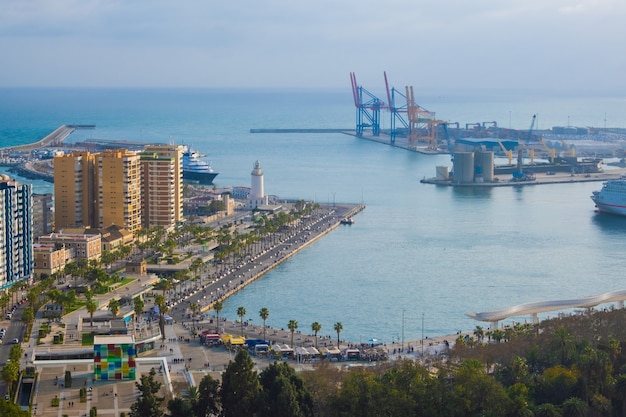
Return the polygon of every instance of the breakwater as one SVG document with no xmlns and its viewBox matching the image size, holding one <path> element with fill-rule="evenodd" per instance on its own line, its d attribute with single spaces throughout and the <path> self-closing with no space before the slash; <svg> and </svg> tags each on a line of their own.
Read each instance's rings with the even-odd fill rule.
<svg viewBox="0 0 626 417">
<path fill-rule="evenodd" d="M 282 129 L 278 128 L 273 128 L 269 129 L 250 129 L 250 133 L 339 133 L 354 132 L 354 128 L 336 129 L 338 128 L 314 128 L 310 129 L 290 128 L 286 128 Z"/>
</svg>

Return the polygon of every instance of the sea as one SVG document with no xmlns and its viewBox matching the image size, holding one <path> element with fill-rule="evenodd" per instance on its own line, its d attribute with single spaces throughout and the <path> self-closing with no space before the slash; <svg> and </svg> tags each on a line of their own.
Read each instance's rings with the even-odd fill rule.
<svg viewBox="0 0 626 417">
<path fill-rule="evenodd" d="M 597 214 L 589 196 L 602 185 L 598 182 L 515 187 L 479 188 L 452 188 L 419 183 L 421 178 L 434 176 L 436 166 L 451 165 L 450 155 L 425 155 L 339 133 L 250 133 L 250 129 L 293 128 L 354 128 L 356 113 L 349 83 L 346 88 L 322 90 L 225 89 L 4 88 L 0 89 L 0 147 L 37 141 L 62 124 L 96 124 L 95 130 L 78 130 L 68 138 L 69 142 L 90 139 L 124 140 L 184 144 L 198 149 L 219 173 L 216 186 L 249 186 L 252 167 L 258 159 L 264 172 L 266 193 L 285 198 L 300 198 L 323 203 L 364 203 L 367 208 L 356 216 L 354 225 L 339 227 L 225 301 L 221 315 L 235 320 L 238 306 L 246 307 L 246 320 L 260 325 L 259 309 L 269 308 L 268 326 L 285 329 L 289 320 L 297 320 L 300 332 L 311 333 L 311 322 L 322 323 L 321 334 L 334 336 L 333 323 L 342 322 L 341 337 L 356 343 L 376 338 L 386 343 L 452 334 L 490 325 L 470 319 L 466 313 L 487 311 L 529 302 L 578 298 L 626 288 L 626 218 Z M 442 119 L 462 124 L 496 120 L 499 126 L 528 130 L 534 113 L 537 117 L 536 129 L 557 126 L 626 127 L 626 95 L 504 91 L 416 91 L 416 102 Z M 53 192 L 50 183 L 20 179 L 33 184 L 35 192 Z M 389 113 L 382 114 L 382 129 L 389 127 Z M 510 323 L 530 321 L 530 317 L 511 317 Z"/>
</svg>

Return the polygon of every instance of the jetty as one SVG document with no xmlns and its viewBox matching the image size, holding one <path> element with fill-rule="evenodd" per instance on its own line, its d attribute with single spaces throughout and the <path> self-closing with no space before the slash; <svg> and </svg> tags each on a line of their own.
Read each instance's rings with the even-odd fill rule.
<svg viewBox="0 0 626 417">
<path fill-rule="evenodd" d="M 95 125 L 87 125 L 70 124 L 66 125 L 62 125 L 40 140 L 30 144 L 12 146 L 4 148 L 6 150 L 21 152 L 28 152 L 47 147 L 61 146 L 64 140 L 77 129 L 95 129 Z"/>
</svg>

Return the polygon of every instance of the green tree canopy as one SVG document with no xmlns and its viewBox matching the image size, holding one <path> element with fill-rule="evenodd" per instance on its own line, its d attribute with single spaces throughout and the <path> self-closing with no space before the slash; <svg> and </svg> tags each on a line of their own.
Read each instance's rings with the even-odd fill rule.
<svg viewBox="0 0 626 417">
<path fill-rule="evenodd" d="M 233 361 L 231 361 L 222 375 L 221 400 L 223 411 L 223 417 L 254 416 L 259 407 L 261 387 L 257 373 L 254 370 L 254 364 L 246 350 L 240 350 Z"/>
<path fill-rule="evenodd" d="M 161 405 L 165 398 L 157 396 L 162 384 L 155 379 L 156 373 L 155 369 L 153 367 L 148 374 L 141 376 L 140 382 L 136 382 L 136 386 L 140 393 L 136 402 L 131 405 L 130 417 L 162 417 L 164 414 L 161 408 Z"/>
</svg>

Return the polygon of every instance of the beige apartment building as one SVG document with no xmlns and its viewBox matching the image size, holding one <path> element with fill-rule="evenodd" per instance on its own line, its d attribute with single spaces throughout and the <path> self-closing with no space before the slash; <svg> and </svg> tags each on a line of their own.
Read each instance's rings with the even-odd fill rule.
<svg viewBox="0 0 626 417">
<path fill-rule="evenodd" d="M 69 154 L 54 157 L 54 185 L 55 229 L 59 230 L 68 227 L 74 227 L 94 224 L 95 204 L 93 182 L 94 156 L 87 152 L 80 152 L 76 151 Z"/>
<path fill-rule="evenodd" d="M 125 150 L 109 150 L 93 154 L 86 152 L 74 152 L 54 158 L 55 231 L 67 228 L 86 227 L 101 229 L 115 225 L 133 233 L 143 227 L 163 226 L 168 229 L 175 227 L 179 222 L 183 221 L 182 146 L 172 145 L 148 145 L 142 153 Z"/>
<path fill-rule="evenodd" d="M 162 226 L 169 230 L 183 220 L 183 203 L 182 160 L 183 146 L 175 145 L 148 145 L 141 155 L 142 177 L 142 213 L 143 227 L 148 228 L 155 226 Z"/>
<path fill-rule="evenodd" d="M 137 153 L 125 150 L 109 150 L 95 154 L 94 169 L 95 188 L 98 192 L 95 194 L 96 210 L 97 214 L 95 227 L 104 228 L 114 225 L 121 226 L 131 232 L 135 232 L 141 228 L 142 222 L 141 168 L 140 157 Z"/>
</svg>

